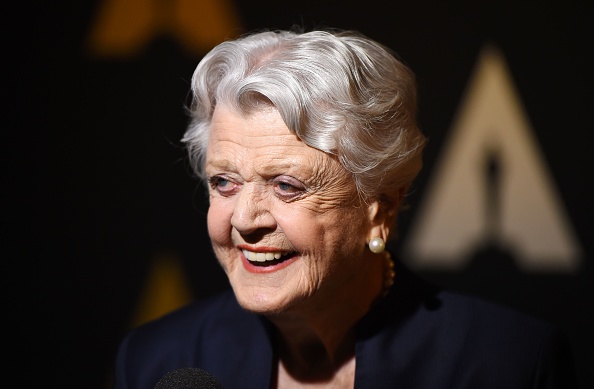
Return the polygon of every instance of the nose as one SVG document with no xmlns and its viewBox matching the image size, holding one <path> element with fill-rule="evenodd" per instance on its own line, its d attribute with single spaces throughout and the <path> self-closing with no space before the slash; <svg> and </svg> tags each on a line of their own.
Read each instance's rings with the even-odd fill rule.
<svg viewBox="0 0 594 389">
<path fill-rule="evenodd" d="M 244 184 L 240 191 L 236 194 L 233 214 L 231 220 L 231 224 L 242 236 L 252 235 L 276 229 L 276 222 L 270 211 L 270 203 L 264 188 L 255 184 Z"/>
</svg>

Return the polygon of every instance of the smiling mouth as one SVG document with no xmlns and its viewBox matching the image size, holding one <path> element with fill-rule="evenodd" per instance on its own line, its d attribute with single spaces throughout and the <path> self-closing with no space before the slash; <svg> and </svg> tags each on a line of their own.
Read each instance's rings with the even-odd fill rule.
<svg viewBox="0 0 594 389">
<path fill-rule="evenodd" d="M 270 266 L 278 264 L 283 262 L 293 257 L 297 252 L 254 252 L 243 249 L 242 251 L 245 257 L 252 265 L 259 266 Z"/>
</svg>

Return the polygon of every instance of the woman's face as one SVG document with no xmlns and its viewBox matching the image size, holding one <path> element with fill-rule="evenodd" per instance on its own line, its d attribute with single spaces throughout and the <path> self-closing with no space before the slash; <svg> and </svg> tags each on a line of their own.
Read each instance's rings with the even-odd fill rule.
<svg viewBox="0 0 594 389">
<path fill-rule="evenodd" d="M 269 108 L 244 116 L 219 104 L 214 113 L 206 161 L 206 171 L 210 184 L 210 205 L 208 213 L 208 230 L 216 255 L 225 271 L 240 303 L 244 308 L 261 313 L 283 312 L 320 298 L 331 298 L 350 289 L 363 274 L 365 248 L 370 226 L 369 207 L 361 205 L 352 178 L 335 159 L 320 151 L 306 145 L 290 132 L 275 109 Z"/>
</svg>

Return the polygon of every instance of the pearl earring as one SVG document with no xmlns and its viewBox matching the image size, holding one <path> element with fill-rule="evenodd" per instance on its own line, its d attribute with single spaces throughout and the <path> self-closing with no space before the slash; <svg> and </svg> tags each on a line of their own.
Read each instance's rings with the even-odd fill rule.
<svg viewBox="0 0 594 389">
<path fill-rule="evenodd" d="M 374 253 L 378 254 L 384 251 L 385 247 L 385 243 L 383 239 L 379 237 L 376 237 L 371 239 L 368 245 L 370 250 Z"/>
</svg>

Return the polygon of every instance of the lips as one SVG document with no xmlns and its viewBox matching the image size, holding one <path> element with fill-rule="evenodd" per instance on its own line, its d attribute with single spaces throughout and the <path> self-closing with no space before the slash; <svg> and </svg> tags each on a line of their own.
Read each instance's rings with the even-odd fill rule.
<svg viewBox="0 0 594 389">
<path fill-rule="evenodd" d="M 287 260 L 295 255 L 295 252 L 283 252 L 279 251 L 263 252 L 256 252 L 243 249 L 242 251 L 245 257 L 252 265 L 259 266 L 270 266 L 278 264 Z"/>
</svg>

